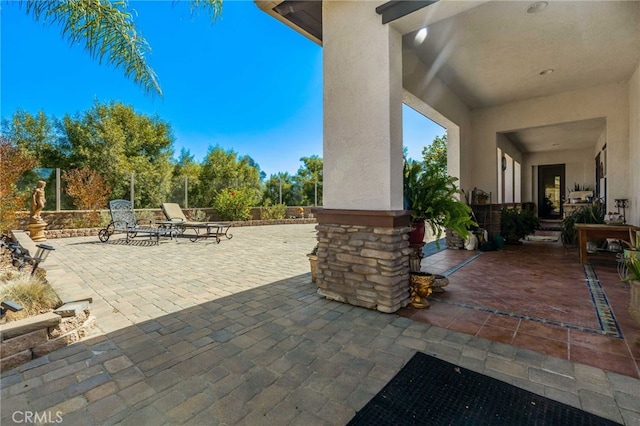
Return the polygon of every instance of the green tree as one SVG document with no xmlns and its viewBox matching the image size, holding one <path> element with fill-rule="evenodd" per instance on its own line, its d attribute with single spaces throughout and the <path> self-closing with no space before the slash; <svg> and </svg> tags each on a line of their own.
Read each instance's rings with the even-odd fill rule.
<svg viewBox="0 0 640 426">
<path fill-rule="evenodd" d="M 17 222 L 16 212 L 24 208 L 29 194 L 18 190 L 16 184 L 25 171 L 30 170 L 36 162 L 29 152 L 19 147 L 8 138 L 0 137 L 0 232 L 4 232 L 16 226 Z"/>
<path fill-rule="evenodd" d="M 423 148 L 422 152 L 424 165 L 429 169 L 433 169 L 434 173 L 439 173 L 447 177 L 447 135 L 445 134 L 442 136 L 436 136 L 434 140 L 430 145 Z"/>
<path fill-rule="evenodd" d="M 295 196 L 294 189 L 295 182 L 293 177 L 287 172 L 280 172 L 274 175 L 271 175 L 269 179 L 265 182 L 265 189 L 263 195 L 263 205 L 274 205 L 280 203 L 280 185 L 282 181 L 282 203 L 289 206 L 296 205 L 300 202 Z"/>
<path fill-rule="evenodd" d="M 218 145 L 209 151 L 201 165 L 201 171 L 196 193 L 198 197 L 196 201 L 198 206 L 210 206 L 218 193 L 224 189 L 246 189 L 250 190 L 253 205 L 257 205 L 260 200 L 262 193 L 262 183 L 260 179 L 260 170 L 258 165 L 248 156 L 240 156 L 234 151 L 230 149 L 226 151 Z"/>
<path fill-rule="evenodd" d="M 50 118 L 41 110 L 35 115 L 19 109 L 13 115 L 10 120 L 4 119 L 2 122 L 2 135 L 10 140 L 16 145 L 32 154 L 37 161 L 36 167 L 45 167 L 50 168 L 63 167 L 66 165 L 65 158 L 68 149 L 60 139 L 60 135 L 57 128 L 57 123 L 54 118 Z"/>
<path fill-rule="evenodd" d="M 315 201 L 316 181 L 317 183 L 317 195 L 318 205 L 322 205 L 322 184 L 323 162 L 322 158 L 317 155 L 312 155 L 312 156 L 299 158 L 304 163 L 298 170 L 294 179 L 300 196 L 300 205 L 314 205 Z"/>
<path fill-rule="evenodd" d="M 148 93 L 163 94 L 156 75 L 146 61 L 146 56 L 150 51 L 150 46 L 136 28 L 133 15 L 128 9 L 128 2 L 124 0 L 65 0 L 57 1 L 28 0 L 19 3 L 24 6 L 27 13 L 33 16 L 36 21 L 49 25 L 58 25 L 61 29 L 62 37 L 68 39 L 71 44 L 82 44 L 91 57 L 101 63 L 104 61 L 122 70 L 127 78 L 131 78 Z M 202 9 L 211 14 L 213 21 L 221 13 L 223 0 L 190 0 L 191 10 Z"/>
<path fill-rule="evenodd" d="M 171 162 L 173 138 L 169 125 L 158 118 L 137 114 L 132 107 L 121 103 L 101 104 L 96 102 L 90 110 L 74 118 L 67 116 L 63 117 L 62 125 L 70 151 L 67 167 L 74 168 L 88 167 L 104 177 L 112 189 L 111 198 L 128 198 L 130 194 L 130 177 L 133 172 L 135 179 L 135 207 L 156 207 L 166 200 L 170 192 L 173 167 Z"/>
<path fill-rule="evenodd" d="M 188 199 L 190 204 L 198 198 L 199 177 L 201 172 L 201 165 L 195 161 L 193 156 L 188 149 L 182 148 L 179 157 L 174 165 L 172 181 L 172 190 L 170 198 L 172 202 L 180 203 L 184 201 L 184 186 L 185 178 L 187 178 L 188 188 Z"/>
</svg>

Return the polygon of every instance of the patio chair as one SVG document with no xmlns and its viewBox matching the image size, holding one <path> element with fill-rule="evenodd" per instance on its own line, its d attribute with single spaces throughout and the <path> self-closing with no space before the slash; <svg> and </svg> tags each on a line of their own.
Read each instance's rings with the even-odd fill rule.
<svg viewBox="0 0 640 426">
<path fill-rule="evenodd" d="M 151 239 L 155 238 L 157 244 L 161 236 L 173 238 L 177 234 L 176 230 L 169 227 L 161 227 L 153 226 L 152 220 L 137 220 L 131 202 L 127 200 L 113 200 L 109 202 L 110 215 L 112 220 L 105 228 L 100 230 L 98 234 L 100 241 L 107 242 L 112 234 L 116 232 L 123 232 L 126 236 L 127 243 L 138 236 L 147 236 Z"/>
<path fill-rule="evenodd" d="M 201 238 L 207 238 L 211 237 L 215 238 L 217 244 L 221 242 L 221 235 L 230 240 L 233 236 L 229 231 L 232 225 L 230 222 L 204 222 L 188 220 L 178 203 L 162 203 L 161 208 L 167 220 L 181 228 L 183 232 L 188 228 L 193 230 L 194 234 L 190 236 L 190 240 L 194 242 Z"/>
</svg>

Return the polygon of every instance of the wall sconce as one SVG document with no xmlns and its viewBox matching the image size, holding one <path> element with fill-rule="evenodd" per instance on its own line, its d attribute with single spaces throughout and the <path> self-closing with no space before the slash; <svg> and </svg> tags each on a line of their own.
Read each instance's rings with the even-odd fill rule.
<svg viewBox="0 0 640 426">
<path fill-rule="evenodd" d="M 43 244 L 39 244 L 35 246 L 38 248 L 35 255 L 32 259 L 34 264 L 31 275 L 33 275 L 39 264 L 45 261 L 51 251 L 56 250 L 51 246 Z"/>
</svg>

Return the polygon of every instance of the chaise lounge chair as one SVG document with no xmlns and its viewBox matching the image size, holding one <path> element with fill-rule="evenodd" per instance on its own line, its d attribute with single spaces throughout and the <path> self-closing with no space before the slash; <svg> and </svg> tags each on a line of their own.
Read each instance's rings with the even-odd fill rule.
<svg viewBox="0 0 640 426">
<path fill-rule="evenodd" d="M 220 237 L 224 235 L 227 239 L 231 239 L 234 236 L 228 232 L 232 224 L 228 222 L 209 222 L 189 221 L 186 217 L 178 203 L 164 203 L 160 206 L 163 212 L 168 221 L 172 222 L 184 232 L 187 228 L 192 229 L 195 234 L 190 236 L 190 240 L 194 242 L 201 238 L 214 237 L 217 243 L 221 241 Z"/>
<path fill-rule="evenodd" d="M 153 226 L 152 221 L 146 220 L 147 224 L 142 225 L 143 220 L 137 220 L 131 202 L 127 200 L 113 200 L 109 202 L 109 207 L 112 220 L 105 228 L 100 230 L 98 234 L 99 240 L 106 243 L 114 232 L 125 232 L 127 244 L 132 239 L 142 235 L 146 235 L 151 239 L 155 238 L 157 244 L 161 236 L 173 238 L 177 233 L 175 229 Z"/>
</svg>

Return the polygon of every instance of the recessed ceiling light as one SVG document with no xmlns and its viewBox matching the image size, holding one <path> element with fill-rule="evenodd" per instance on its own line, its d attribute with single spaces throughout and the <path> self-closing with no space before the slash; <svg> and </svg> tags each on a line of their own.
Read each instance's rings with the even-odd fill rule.
<svg viewBox="0 0 640 426">
<path fill-rule="evenodd" d="M 427 27 L 422 27 L 416 34 L 414 38 L 414 45 L 418 45 L 422 43 L 423 43 L 427 36 L 428 32 L 428 31 Z"/>
<path fill-rule="evenodd" d="M 546 69 L 540 72 L 539 71 L 539 75 L 547 75 L 552 73 L 556 70 L 550 68 L 548 69 Z"/>
<path fill-rule="evenodd" d="M 532 14 L 539 13 L 543 11 L 548 5 L 548 2 L 544 1 L 539 1 L 541 2 L 536 2 L 529 5 L 526 11 L 527 13 Z"/>
</svg>

